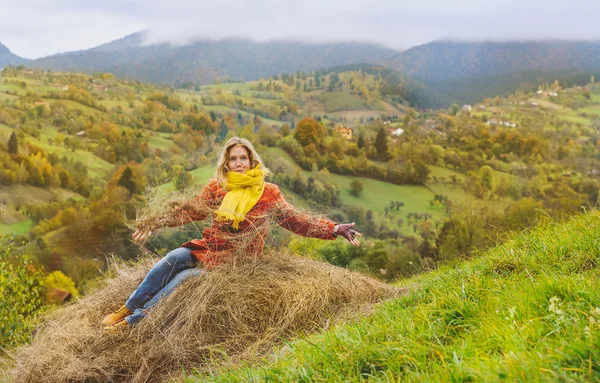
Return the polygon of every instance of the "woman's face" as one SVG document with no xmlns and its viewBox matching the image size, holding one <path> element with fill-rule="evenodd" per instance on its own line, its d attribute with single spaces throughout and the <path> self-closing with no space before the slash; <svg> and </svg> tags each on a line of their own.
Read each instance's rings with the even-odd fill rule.
<svg viewBox="0 0 600 383">
<path fill-rule="evenodd" d="M 248 151 L 244 146 L 237 146 L 229 149 L 229 160 L 227 165 L 230 172 L 232 171 L 244 174 L 248 170 L 249 170 L 251 165 L 250 162 Z"/>
</svg>

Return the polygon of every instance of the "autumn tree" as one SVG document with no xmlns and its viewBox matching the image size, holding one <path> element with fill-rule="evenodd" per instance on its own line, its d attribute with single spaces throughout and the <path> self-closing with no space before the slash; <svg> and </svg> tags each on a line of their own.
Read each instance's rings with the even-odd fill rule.
<svg viewBox="0 0 600 383">
<path fill-rule="evenodd" d="M 324 134 L 324 128 L 319 122 L 314 119 L 310 118 L 304 118 L 298 123 L 294 132 L 294 138 L 304 147 L 313 144 L 316 146 L 319 144 Z"/>
</svg>

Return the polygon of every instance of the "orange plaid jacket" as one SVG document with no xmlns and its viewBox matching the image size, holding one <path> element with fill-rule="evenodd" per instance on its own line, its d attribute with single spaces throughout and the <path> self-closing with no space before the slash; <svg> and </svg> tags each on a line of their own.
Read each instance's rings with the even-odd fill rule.
<svg viewBox="0 0 600 383">
<path fill-rule="evenodd" d="M 267 237 L 270 219 L 274 219 L 280 226 L 294 233 L 302 236 L 327 240 L 335 240 L 338 236 L 332 232 L 336 223 L 308 215 L 297 210 L 285 200 L 277 185 L 267 182 L 263 193 L 257 203 L 247 214 L 244 221 L 240 223 L 238 231 L 232 228 L 231 223 L 217 220 L 214 212 L 219 208 L 227 191 L 213 178 L 204 188 L 200 194 L 174 214 L 173 222 L 167 226 L 173 226 L 206 219 L 210 214 L 213 218 L 211 226 L 203 229 L 203 239 L 193 239 L 180 246 L 192 249 L 192 254 L 208 269 L 230 260 L 237 255 L 255 257 L 261 255 Z M 195 209 L 194 206 L 205 206 L 207 209 Z"/>
</svg>

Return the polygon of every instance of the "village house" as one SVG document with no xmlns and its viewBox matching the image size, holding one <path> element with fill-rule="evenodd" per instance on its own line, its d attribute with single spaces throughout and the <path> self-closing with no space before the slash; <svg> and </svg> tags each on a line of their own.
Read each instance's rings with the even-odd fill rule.
<svg viewBox="0 0 600 383">
<path fill-rule="evenodd" d="M 400 128 L 388 128 L 388 132 L 391 136 L 396 137 L 398 137 L 403 134 L 404 130 Z"/>
<path fill-rule="evenodd" d="M 462 111 L 468 114 L 470 114 L 472 109 L 471 105 L 463 105 L 462 107 Z"/>
<path fill-rule="evenodd" d="M 335 132 L 340 135 L 344 138 L 348 140 L 352 139 L 353 132 L 351 128 L 346 127 L 342 126 L 337 126 L 339 127 L 335 128 Z"/>
<path fill-rule="evenodd" d="M 76 133 L 77 136 L 82 137 L 86 135 L 85 131 L 80 131 Z"/>
<path fill-rule="evenodd" d="M 487 107 L 486 109 L 486 106 L 480 104 L 476 106 L 479 111 L 486 111 Z"/>
</svg>

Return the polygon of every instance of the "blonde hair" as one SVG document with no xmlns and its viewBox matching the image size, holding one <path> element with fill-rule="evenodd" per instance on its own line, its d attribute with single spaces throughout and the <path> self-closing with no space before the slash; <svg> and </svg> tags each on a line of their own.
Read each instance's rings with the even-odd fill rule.
<svg viewBox="0 0 600 383">
<path fill-rule="evenodd" d="M 230 159 L 230 155 L 229 152 L 232 148 L 240 146 L 246 148 L 249 157 L 251 168 L 253 168 L 257 165 L 260 164 L 265 176 L 270 173 L 264 164 L 261 158 L 251 143 L 246 139 L 238 137 L 233 137 L 226 142 L 221 151 L 214 177 L 224 188 L 227 184 L 227 174 L 228 170 L 227 165 Z"/>
</svg>

